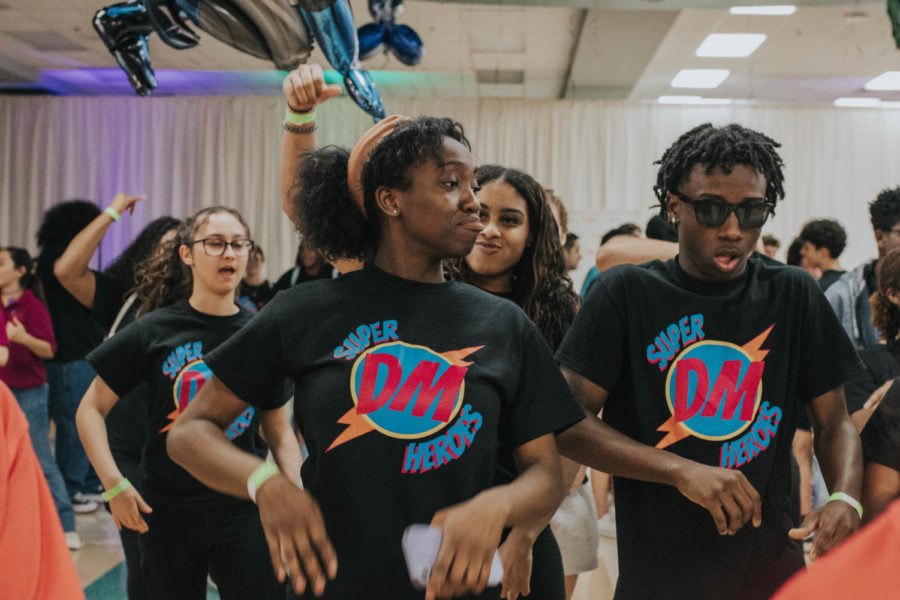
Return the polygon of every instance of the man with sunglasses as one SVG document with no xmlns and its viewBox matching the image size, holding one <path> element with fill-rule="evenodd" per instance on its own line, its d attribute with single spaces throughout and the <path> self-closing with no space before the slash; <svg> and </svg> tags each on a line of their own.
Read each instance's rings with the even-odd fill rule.
<svg viewBox="0 0 900 600">
<path fill-rule="evenodd" d="M 557 438 L 562 452 L 616 476 L 619 577 L 615 598 L 761 599 L 770 597 L 805 561 L 798 540 L 818 530 L 811 557 L 822 555 L 858 528 L 861 475 L 860 441 L 846 413 L 842 384 L 859 368 L 856 353 L 814 280 L 803 272 L 752 256 L 762 227 L 784 195 L 779 144 L 761 133 L 734 124 L 720 128 L 705 124 L 682 135 L 662 156 L 655 190 L 662 215 L 678 229 L 678 255 L 672 260 L 610 268 L 592 289 L 557 354 L 567 381 L 590 414 L 604 410 L 602 422 L 590 418 Z M 808 407 L 815 427 L 818 453 L 833 499 L 790 532 L 790 450 L 798 411 Z"/>
</svg>

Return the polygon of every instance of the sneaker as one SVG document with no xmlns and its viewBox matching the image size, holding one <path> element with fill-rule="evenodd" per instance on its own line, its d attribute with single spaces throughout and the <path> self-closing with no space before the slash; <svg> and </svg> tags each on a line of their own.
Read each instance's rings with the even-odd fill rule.
<svg viewBox="0 0 900 600">
<path fill-rule="evenodd" d="M 102 487 L 94 492 L 83 492 L 78 496 L 82 498 L 96 503 L 99 505 L 103 505 L 105 501 L 103 499 L 103 491 Z"/>
<path fill-rule="evenodd" d="M 64 533 L 67 546 L 69 550 L 77 550 L 82 549 L 84 545 L 81 539 L 79 534 L 75 531 L 68 531 Z"/>
<path fill-rule="evenodd" d="M 79 492 L 74 495 L 71 500 L 74 512 L 79 514 L 88 513 L 96 511 L 99 507 L 98 503 L 89 499 L 83 494 Z"/>
</svg>

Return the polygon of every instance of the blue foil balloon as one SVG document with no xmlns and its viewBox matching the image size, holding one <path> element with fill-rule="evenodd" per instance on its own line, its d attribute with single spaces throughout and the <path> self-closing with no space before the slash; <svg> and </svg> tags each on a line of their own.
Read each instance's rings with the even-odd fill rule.
<svg viewBox="0 0 900 600">
<path fill-rule="evenodd" d="M 331 66 L 344 77 L 344 83 L 348 93 L 360 107 L 377 121 L 383 119 L 386 115 L 381 98 L 369 74 L 362 70 L 359 60 L 358 40 L 351 8 L 348 0 L 334 0 L 330 1 L 314 0 L 301 0 L 298 9 L 307 27 L 320 46 Z"/>
<path fill-rule="evenodd" d="M 365 60 L 371 58 L 380 53 L 390 51 L 399 61 L 408 66 L 414 66 L 420 62 L 424 52 L 424 45 L 419 35 L 411 28 L 406 25 L 395 23 L 396 18 L 403 10 L 403 0 L 369 0 L 368 9 L 375 22 L 359 27 L 358 33 L 360 46 L 360 56 Z"/>
</svg>

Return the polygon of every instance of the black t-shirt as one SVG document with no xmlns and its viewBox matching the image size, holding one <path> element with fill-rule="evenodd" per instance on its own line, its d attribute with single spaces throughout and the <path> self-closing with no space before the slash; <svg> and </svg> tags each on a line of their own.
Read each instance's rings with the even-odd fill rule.
<svg viewBox="0 0 900 600">
<path fill-rule="evenodd" d="M 867 462 L 874 462 L 900 472 L 900 383 L 895 382 L 888 390 L 878 407 L 872 415 L 861 434 L 864 457 Z"/>
<path fill-rule="evenodd" d="M 50 314 L 57 343 L 57 352 L 52 360 L 56 362 L 66 362 L 82 359 L 102 341 L 106 332 L 100 324 L 94 319 L 91 311 L 85 307 L 61 285 L 53 272 L 54 263 L 64 252 L 66 246 L 48 245 L 43 248 L 38 260 L 37 272 L 42 282 L 48 310 Z"/>
<path fill-rule="evenodd" d="M 121 330 L 88 355 L 87 359 L 103 380 L 121 398 L 145 382 L 147 389 L 146 400 L 150 426 L 149 440 L 144 448 L 142 466 L 146 481 L 144 492 L 151 507 L 155 503 L 182 510 L 198 511 L 247 503 L 207 488 L 170 459 L 166 450 L 167 431 L 212 374 L 203 357 L 248 323 L 252 315 L 243 309 L 231 316 L 217 316 L 200 313 L 185 300 L 152 312 Z M 238 447 L 264 457 L 266 449 L 258 435 L 259 414 L 255 407 L 249 407 L 225 432 Z M 282 382 L 271 382 L 266 409 L 278 408 L 287 400 Z"/>
<path fill-rule="evenodd" d="M 370 266 L 334 280 L 310 282 L 278 294 L 249 325 L 207 358 L 212 371 L 236 394 L 249 403 L 267 408 L 273 382 L 290 375 L 295 381 L 295 416 L 310 453 L 302 468 L 303 485 L 318 499 L 340 565 L 336 580 L 326 586 L 325 599 L 361 598 L 410 599 L 424 596 L 411 588 L 401 550 L 401 535 L 407 524 L 429 523 L 437 510 L 463 501 L 492 486 L 499 442 L 514 448 L 583 419 L 539 331 L 519 308 L 472 286 L 452 281 L 430 284 L 404 280 Z M 497 597 L 499 587 L 482 596 Z"/>
<path fill-rule="evenodd" d="M 102 272 L 94 271 L 95 283 L 95 291 L 92 312 L 95 319 L 105 332 L 109 331 L 125 302 L 128 290 L 122 282 Z M 133 321 L 138 304 L 134 302 L 130 311 L 132 315 L 128 322 Z"/>
<path fill-rule="evenodd" d="M 818 283 L 823 292 L 834 283 L 839 280 L 846 271 L 840 270 L 827 270 L 823 272 L 822 277 L 818 281 Z"/>
<path fill-rule="evenodd" d="M 859 354 L 865 368 L 856 373 L 852 378 L 845 383 L 845 392 L 849 413 L 860 410 L 875 390 L 887 381 L 900 375 L 900 343 L 894 342 L 890 344 L 877 344 L 861 350 Z"/>
<path fill-rule="evenodd" d="M 334 269 L 329 265 L 325 265 L 318 275 L 308 274 L 301 266 L 296 266 L 284 272 L 279 278 L 273 286 L 273 293 L 288 289 L 297 284 L 323 279 L 332 279 L 334 275 Z"/>
<path fill-rule="evenodd" d="M 768 597 L 789 574 L 803 566 L 802 551 L 789 540 L 790 454 L 798 399 L 808 401 L 842 384 L 859 367 L 856 353 L 815 281 L 798 268 L 771 265 L 752 257 L 744 274 L 731 282 L 718 283 L 695 280 L 681 269 L 676 259 L 637 266 L 627 265 L 608 270 L 590 293 L 556 356 L 559 361 L 608 391 L 603 420 L 631 438 L 704 464 L 740 469 L 762 497 L 762 525 L 758 530 L 747 524 L 733 536 L 720 536 L 708 511 L 684 498 L 674 487 L 617 477 L 616 493 L 619 563 L 618 598 L 679 598 Z"/>
</svg>

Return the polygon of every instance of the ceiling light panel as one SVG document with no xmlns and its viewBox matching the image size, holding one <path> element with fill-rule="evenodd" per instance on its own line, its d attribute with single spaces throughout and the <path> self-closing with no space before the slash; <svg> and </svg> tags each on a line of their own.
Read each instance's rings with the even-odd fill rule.
<svg viewBox="0 0 900 600">
<path fill-rule="evenodd" d="M 682 69 L 671 82 L 671 86 L 677 88 L 696 88 L 709 89 L 717 87 L 729 76 L 730 71 L 726 69 Z"/>
<path fill-rule="evenodd" d="M 863 89 L 871 91 L 896 91 L 900 90 L 900 71 L 887 71 L 865 84 Z"/>
<path fill-rule="evenodd" d="M 766 34 L 710 34 L 696 50 L 695 55 L 699 57 L 717 57 L 742 58 L 751 55 L 766 39 Z"/>
<path fill-rule="evenodd" d="M 739 6 L 731 7 L 729 11 L 731 14 L 740 15 L 777 16 L 787 16 L 796 13 L 796 5 L 772 5 L 770 6 Z"/>
<path fill-rule="evenodd" d="M 727 98 L 704 98 L 700 96 L 680 95 L 665 95 L 658 98 L 659 104 L 678 104 L 701 105 L 726 105 L 731 104 L 734 100 Z"/>
</svg>

